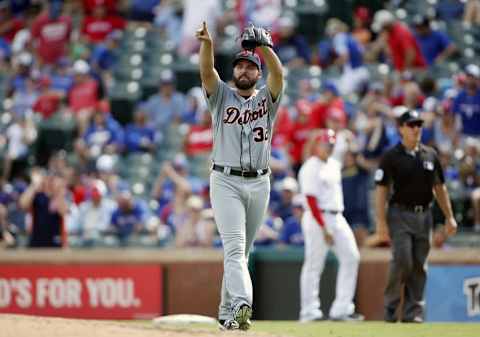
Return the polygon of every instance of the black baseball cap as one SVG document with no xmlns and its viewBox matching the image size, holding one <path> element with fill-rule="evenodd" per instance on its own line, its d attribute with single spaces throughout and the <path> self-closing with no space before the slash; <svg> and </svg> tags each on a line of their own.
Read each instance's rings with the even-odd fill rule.
<svg viewBox="0 0 480 337">
<path fill-rule="evenodd" d="M 428 16 L 424 15 L 415 15 L 413 19 L 413 25 L 417 27 L 425 27 L 430 26 L 430 20 Z"/>
<path fill-rule="evenodd" d="M 398 124 L 401 126 L 407 123 L 419 122 L 423 123 L 424 121 L 420 116 L 417 110 L 408 110 L 403 113 L 397 118 Z"/>
<path fill-rule="evenodd" d="M 238 61 L 242 60 L 246 60 L 251 62 L 255 64 L 260 71 L 261 67 L 261 62 L 259 56 L 253 52 L 245 50 L 242 51 L 238 53 L 237 53 L 233 61 L 234 68 Z"/>
</svg>

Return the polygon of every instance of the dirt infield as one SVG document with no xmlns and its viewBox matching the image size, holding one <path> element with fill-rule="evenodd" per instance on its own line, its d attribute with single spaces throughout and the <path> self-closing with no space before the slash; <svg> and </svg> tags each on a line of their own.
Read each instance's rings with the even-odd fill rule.
<svg viewBox="0 0 480 337">
<path fill-rule="evenodd" d="M 225 334 L 217 330 L 179 328 L 159 329 L 147 324 L 127 323 L 107 321 L 95 321 L 71 319 L 17 315 L 10 315 L 0 314 L 0 336 L 5 337 L 84 337 L 88 336 L 97 337 L 194 337 L 220 336 Z M 237 332 L 229 332 L 228 335 L 240 335 L 245 337 L 270 336 L 264 333 L 242 332 Z"/>
</svg>

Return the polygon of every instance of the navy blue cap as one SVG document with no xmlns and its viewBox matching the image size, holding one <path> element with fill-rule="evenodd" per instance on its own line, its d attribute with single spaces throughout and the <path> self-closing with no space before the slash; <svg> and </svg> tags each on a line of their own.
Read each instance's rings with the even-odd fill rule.
<svg viewBox="0 0 480 337">
<path fill-rule="evenodd" d="M 322 87 L 323 91 L 328 91 L 332 92 L 335 96 L 339 96 L 339 91 L 336 85 L 333 81 L 327 81 L 323 83 Z"/>
<path fill-rule="evenodd" d="M 259 56 L 253 52 L 245 50 L 241 51 L 242 52 L 237 53 L 233 61 L 234 68 L 238 61 L 242 60 L 246 60 L 251 62 L 255 64 L 259 70 L 260 68 L 261 70 L 261 62 Z"/>
</svg>

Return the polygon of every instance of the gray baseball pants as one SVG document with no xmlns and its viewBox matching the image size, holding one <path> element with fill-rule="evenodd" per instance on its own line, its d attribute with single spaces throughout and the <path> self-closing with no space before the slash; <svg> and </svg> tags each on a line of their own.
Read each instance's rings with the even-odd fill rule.
<svg viewBox="0 0 480 337">
<path fill-rule="evenodd" d="M 389 276 L 384 298 L 385 312 L 385 321 L 395 321 L 398 319 L 397 312 L 401 298 L 401 291 L 403 286 L 404 292 L 404 302 L 402 315 L 402 320 L 406 321 L 410 321 L 417 317 L 423 318 L 424 312 L 424 302 L 423 298 L 426 279 L 426 271 L 427 267 L 426 262 L 430 247 L 430 235 L 433 221 L 431 211 L 420 212 L 416 213 L 408 210 L 400 209 L 394 206 L 390 206 L 388 212 L 387 219 L 390 235 L 392 242 L 392 259 L 390 263 Z"/>
<path fill-rule="evenodd" d="M 219 320 L 232 319 L 234 311 L 244 303 L 252 306 L 253 298 L 252 284 L 248 268 L 248 257 L 258 230 L 264 220 L 265 214 L 269 200 L 270 190 L 270 181 L 269 174 L 255 178 L 245 178 L 237 176 L 228 175 L 222 172 L 212 171 L 210 177 L 210 196 L 216 224 L 222 240 L 224 252 L 224 270 L 219 311 Z"/>
</svg>

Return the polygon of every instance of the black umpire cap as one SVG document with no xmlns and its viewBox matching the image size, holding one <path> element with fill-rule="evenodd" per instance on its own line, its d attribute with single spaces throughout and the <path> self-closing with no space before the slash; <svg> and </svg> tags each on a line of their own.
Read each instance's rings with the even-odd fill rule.
<svg viewBox="0 0 480 337">
<path fill-rule="evenodd" d="M 423 123 L 424 121 L 420 116 L 417 110 L 408 110 L 403 113 L 397 118 L 398 125 L 401 126 L 408 123 Z"/>
<path fill-rule="evenodd" d="M 255 64 L 260 71 L 261 67 L 261 62 L 259 56 L 253 52 L 245 50 L 241 51 L 242 52 L 237 53 L 233 61 L 234 68 L 236 64 L 241 60 L 246 60 L 251 62 Z"/>
</svg>

